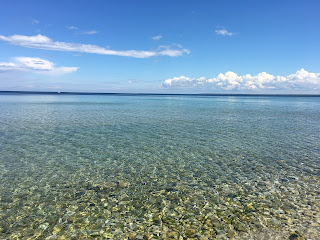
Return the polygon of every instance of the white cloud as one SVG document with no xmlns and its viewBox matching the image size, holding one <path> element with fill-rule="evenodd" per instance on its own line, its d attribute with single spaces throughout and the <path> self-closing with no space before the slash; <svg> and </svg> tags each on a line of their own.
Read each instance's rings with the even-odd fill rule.
<svg viewBox="0 0 320 240">
<path fill-rule="evenodd" d="M 236 34 L 231 32 L 230 32 L 223 28 L 221 29 L 214 30 L 216 31 L 214 32 L 218 35 L 227 36 L 231 36 Z"/>
<path fill-rule="evenodd" d="M 70 30 L 77 30 L 78 28 L 79 27 L 71 26 L 66 26 L 66 28 L 68 28 Z"/>
<path fill-rule="evenodd" d="M 179 76 L 181 77 L 175 77 L 171 79 L 167 79 L 163 82 L 162 86 L 167 87 L 185 88 L 187 87 L 188 88 L 196 87 L 196 86 L 201 84 L 201 80 L 199 79 L 194 79 L 183 76 Z"/>
<path fill-rule="evenodd" d="M 183 49 L 181 45 L 169 46 L 162 46 L 156 51 L 125 50 L 121 51 L 117 50 L 113 50 L 95 45 L 88 44 L 72 43 L 54 41 L 46 36 L 39 34 L 34 36 L 14 35 L 6 37 L 0 34 L 0 40 L 6 41 L 14 45 L 16 45 L 31 48 L 50 50 L 89 53 L 108 55 L 125 56 L 129 57 L 142 58 L 147 58 L 155 56 L 168 56 L 173 57 L 180 56 L 186 53 L 190 53 L 189 49 Z"/>
<path fill-rule="evenodd" d="M 92 30 L 91 31 L 87 31 L 82 33 L 82 34 L 91 35 L 99 33 L 97 32 L 99 31 Z"/>
<path fill-rule="evenodd" d="M 176 77 L 170 79 L 166 79 L 162 84 L 163 87 L 168 88 L 182 88 L 187 89 L 196 88 L 205 89 L 224 90 L 222 91 L 229 90 L 239 91 L 246 90 L 320 90 L 320 73 L 310 73 L 303 69 L 302 69 L 293 74 L 286 76 L 274 76 L 265 72 L 260 73 L 254 76 L 248 74 L 240 76 L 233 72 L 229 71 L 224 74 L 220 73 L 217 77 L 213 78 L 207 78 L 203 77 L 197 78 L 189 78 L 184 76 Z"/>
<path fill-rule="evenodd" d="M 174 44 L 176 45 L 162 45 L 158 47 L 157 55 L 160 55 L 174 57 L 183 55 L 184 53 L 188 54 L 191 52 L 187 49 L 182 49 L 184 48 L 180 45 Z M 173 48 L 173 46 L 175 47 L 177 48 Z"/>
<path fill-rule="evenodd" d="M 56 75 L 61 75 L 71 73 L 77 71 L 78 67 L 56 67 L 54 66 L 55 64 L 47 60 L 39 58 L 25 57 L 15 57 L 12 62 L 0 62 L 0 72 L 18 71 L 21 72 L 30 72 L 39 74 Z"/>
<path fill-rule="evenodd" d="M 158 35 L 151 38 L 154 40 L 159 40 L 163 38 L 163 36 L 162 35 Z"/>
</svg>

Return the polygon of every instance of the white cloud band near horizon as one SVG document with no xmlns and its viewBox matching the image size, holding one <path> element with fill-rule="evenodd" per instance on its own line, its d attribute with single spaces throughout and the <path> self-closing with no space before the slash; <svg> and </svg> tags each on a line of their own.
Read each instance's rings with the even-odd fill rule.
<svg viewBox="0 0 320 240">
<path fill-rule="evenodd" d="M 178 45 L 170 46 L 163 46 L 159 47 L 156 51 L 132 50 L 113 50 L 95 45 L 90 44 L 72 43 L 54 41 L 50 38 L 43 35 L 39 34 L 34 36 L 12 35 L 7 37 L 0 34 L 0 40 L 8 42 L 13 45 L 21 46 L 29 48 L 42 49 L 46 50 L 61 51 L 74 52 L 89 53 L 107 55 L 124 56 L 128 57 L 141 58 L 147 58 L 157 56 L 166 56 L 175 57 L 190 53 L 190 51 L 181 47 Z"/>
<path fill-rule="evenodd" d="M 28 72 L 40 74 L 51 75 L 57 76 L 58 75 L 62 75 L 74 72 L 78 70 L 78 67 L 55 67 L 54 63 L 44 59 L 35 57 L 15 57 L 12 61 L 8 62 L 0 62 L 0 73 L 3 72 L 10 72 L 14 71 L 19 72 Z"/>
<path fill-rule="evenodd" d="M 162 83 L 162 87 L 166 88 L 185 89 L 202 89 L 209 90 L 232 91 L 254 90 L 252 91 L 270 90 L 320 90 L 320 73 L 310 73 L 303 69 L 301 69 L 295 73 L 287 76 L 274 76 L 265 72 L 262 72 L 254 76 L 248 74 L 240 76 L 233 72 L 229 71 L 224 74 L 220 73 L 216 78 L 207 78 L 203 77 L 197 78 L 191 78 L 183 76 L 167 79 Z"/>
</svg>

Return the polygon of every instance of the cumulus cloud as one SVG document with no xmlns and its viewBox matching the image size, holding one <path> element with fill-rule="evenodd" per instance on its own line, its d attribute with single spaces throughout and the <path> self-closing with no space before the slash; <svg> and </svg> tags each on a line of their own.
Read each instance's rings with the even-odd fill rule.
<svg viewBox="0 0 320 240">
<path fill-rule="evenodd" d="M 154 40 L 159 40 L 163 38 L 163 36 L 162 35 L 158 35 L 151 38 Z"/>
<path fill-rule="evenodd" d="M 141 58 L 147 58 L 155 56 L 166 56 L 175 57 L 190 53 L 189 49 L 184 49 L 180 45 L 160 47 L 154 51 L 127 50 L 113 50 L 95 45 L 88 44 L 72 43 L 54 41 L 48 37 L 40 34 L 34 36 L 14 35 L 6 37 L 7 36 L 0 35 L 0 40 L 6 41 L 14 45 L 16 45 L 31 48 L 50 50 L 89 53 L 108 55 L 124 56 L 128 57 Z"/>
<path fill-rule="evenodd" d="M 178 88 L 183 89 L 190 88 L 210 89 L 226 91 L 231 90 L 237 91 L 248 90 L 292 90 L 320 90 L 320 73 L 310 73 L 303 69 L 301 69 L 295 73 L 287 76 L 274 76 L 265 72 L 260 73 L 254 76 L 248 74 L 240 76 L 233 72 L 229 71 L 224 74 L 220 73 L 217 77 L 213 78 L 207 78 L 203 77 L 197 78 L 189 78 L 184 76 L 176 77 L 170 79 L 166 79 L 162 84 L 163 87 L 168 88 Z"/>
<path fill-rule="evenodd" d="M 16 57 L 10 62 L 0 62 L 0 72 L 18 71 L 21 72 L 29 72 L 41 74 L 54 75 L 61 75 L 71 73 L 77 71 L 78 67 L 55 67 L 55 64 L 47 60 L 39 58 L 27 57 Z"/>
<path fill-rule="evenodd" d="M 221 29 L 214 30 L 216 31 L 214 32 L 218 35 L 227 36 L 232 36 L 236 34 L 228 31 L 224 28 Z"/>
</svg>

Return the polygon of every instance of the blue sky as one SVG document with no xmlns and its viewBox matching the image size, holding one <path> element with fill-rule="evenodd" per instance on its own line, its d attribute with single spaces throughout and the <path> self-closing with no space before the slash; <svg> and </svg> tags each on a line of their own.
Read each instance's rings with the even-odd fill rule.
<svg viewBox="0 0 320 240">
<path fill-rule="evenodd" d="M 257 93 L 320 93 L 320 1 L 299 1 L 238 1 L 118 1 L 12 1 L 2 1 L 0 9 L 0 90 L 119 92 L 192 93 L 224 92 Z"/>
</svg>

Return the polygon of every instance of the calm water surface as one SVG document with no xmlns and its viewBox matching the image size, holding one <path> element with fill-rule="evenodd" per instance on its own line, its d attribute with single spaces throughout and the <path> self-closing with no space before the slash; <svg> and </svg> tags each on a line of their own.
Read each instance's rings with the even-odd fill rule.
<svg viewBox="0 0 320 240">
<path fill-rule="evenodd" d="M 320 97 L 237 97 L 151 96 L 99 96 L 77 95 L 1 95 L 0 102 L 0 239 L 221 239 L 320 239 Z"/>
</svg>

